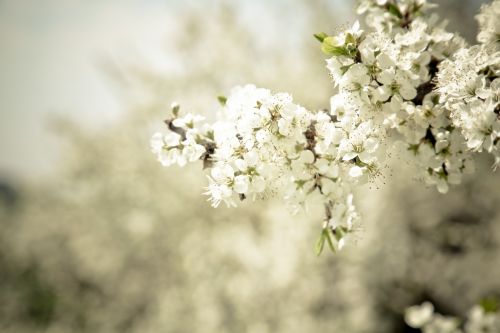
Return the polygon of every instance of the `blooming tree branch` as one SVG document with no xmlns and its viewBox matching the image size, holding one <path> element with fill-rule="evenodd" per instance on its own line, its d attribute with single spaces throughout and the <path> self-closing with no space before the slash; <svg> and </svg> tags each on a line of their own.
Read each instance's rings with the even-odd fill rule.
<svg viewBox="0 0 500 333">
<path fill-rule="evenodd" d="M 285 93 L 272 94 L 269 90 L 249 85 L 234 88 L 228 97 L 218 97 L 222 105 L 222 117 L 213 124 L 202 123 L 203 117 L 189 113 L 181 116 L 178 104 L 172 105 L 172 116 L 165 121 L 169 130 L 168 134 L 156 133 L 151 140 L 152 150 L 164 166 L 202 160 L 205 168 L 210 169 L 206 193 L 215 208 L 223 201 L 227 206 L 236 206 L 237 200 L 264 198 L 272 196 L 281 196 L 294 213 L 311 200 L 319 201 L 325 206 L 325 216 L 316 249 L 319 255 L 326 243 L 334 251 L 342 248 L 359 219 L 353 200 L 353 189 L 380 176 L 387 168 L 391 155 L 403 158 L 414 168 L 416 176 L 443 193 L 448 191 L 450 185 L 460 183 L 463 174 L 473 171 L 473 153 L 484 150 L 492 153 L 495 159 L 494 166 L 500 164 L 499 72 L 500 46 L 500 28 L 497 18 L 500 11 L 500 0 L 496 0 L 483 8 L 477 18 L 480 23 L 479 45 L 469 47 L 461 37 L 445 30 L 446 23 L 430 11 L 433 6 L 424 0 L 363 0 L 357 12 L 365 16 L 369 31 L 362 31 L 357 21 L 351 28 L 333 36 L 322 33 L 315 35 L 324 53 L 328 55 L 327 64 L 336 92 L 331 98 L 329 111 L 311 111 L 295 103 L 290 95 Z"/>
</svg>

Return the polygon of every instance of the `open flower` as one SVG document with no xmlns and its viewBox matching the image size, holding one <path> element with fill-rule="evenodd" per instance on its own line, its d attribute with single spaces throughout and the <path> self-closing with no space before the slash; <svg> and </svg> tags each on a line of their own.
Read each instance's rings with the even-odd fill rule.
<svg viewBox="0 0 500 333">
<path fill-rule="evenodd" d="M 411 100 L 415 98 L 417 94 L 417 92 L 412 82 L 408 73 L 399 69 L 390 68 L 381 72 L 377 77 L 378 81 L 386 87 L 382 89 L 391 91 L 394 93 L 398 93 L 406 100 Z"/>
<path fill-rule="evenodd" d="M 341 141 L 339 148 L 339 154 L 344 162 L 358 158 L 362 163 L 370 163 L 376 159 L 375 153 L 379 145 L 379 141 L 375 137 L 371 137 L 374 133 L 370 121 L 362 123 L 348 135 L 349 137 Z"/>
</svg>

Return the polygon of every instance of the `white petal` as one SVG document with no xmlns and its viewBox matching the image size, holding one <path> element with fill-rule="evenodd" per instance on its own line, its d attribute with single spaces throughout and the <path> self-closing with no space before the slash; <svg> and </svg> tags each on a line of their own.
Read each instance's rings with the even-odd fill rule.
<svg viewBox="0 0 500 333">
<path fill-rule="evenodd" d="M 449 188 L 449 186 L 445 179 L 439 179 L 437 183 L 437 188 L 440 193 L 445 194 L 448 192 Z"/>
<path fill-rule="evenodd" d="M 314 155 L 312 151 L 308 150 L 303 150 L 300 155 L 299 160 L 301 163 L 310 164 L 314 162 Z"/>
<path fill-rule="evenodd" d="M 350 168 L 349 172 L 349 176 L 353 178 L 361 177 L 363 174 L 363 168 L 362 168 L 358 166 L 354 166 Z"/>
<path fill-rule="evenodd" d="M 249 183 L 249 177 L 246 175 L 239 175 L 234 178 L 234 183 L 233 188 L 235 192 L 242 194 L 246 193 L 248 191 Z"/>
<path fill-rule="evenodd" d="M 242 159 L 237 159 L 235 162 L 236 167 L 241 171 L 246 171 L 248 167 L 248 165 L 246 161 Z"/>
<path fill-rule="evenodd" d="M 413 306 L 407 309 L 405 315 L 405 320 L 408 325 L 414 328 L 419 328 L 423 326 L 431 320 L 434 310 L 433 304 L 426 302 L 419 306 Z"/>
<path fill-rule="evenodd" d="M 390 57 L 385 53 L 382 53 L 377 56 L 377 60 L 380 68 L 382 69 L 386 69 L 392 66 L 394 66 L 394 63 Z"/>
<path fill-rule="evenodd" d="M 358 153 L 354 152 L 349 152 L 347 153 L 343 156 L 342 160 L 346 161 L 351 160 L 358 156 Z"/>
<path fill-rule="evenodd" d="M 391 89 L 386 85 L 382 85 L 384 86 L 380 86 L 375 90 L 373 95 L 376 102 L 378 101 L 383 102 L 387 101 L 391 95 L 392 93 Z"/>
<path fill-rule="evenodd" d="M 407 100 L 411 100 L 415 98 L 417 94 L 417 92 L 415 88 L 410 84 L 404 84 L 399 88 L 399 92 L 403 98 Z"/>
</svg>

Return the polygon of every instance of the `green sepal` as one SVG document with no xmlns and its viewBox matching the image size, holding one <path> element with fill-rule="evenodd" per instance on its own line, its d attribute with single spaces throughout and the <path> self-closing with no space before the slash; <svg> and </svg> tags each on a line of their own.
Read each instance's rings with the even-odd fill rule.
<svg viewBox="0 0 500 333">
<path fill-rule="evenodd" d="M 345 43 L 346 45 L 351 44 L 356 44 L 356 38 L 351 33 L 347 33 L 345 39 Z"/>
</svg>

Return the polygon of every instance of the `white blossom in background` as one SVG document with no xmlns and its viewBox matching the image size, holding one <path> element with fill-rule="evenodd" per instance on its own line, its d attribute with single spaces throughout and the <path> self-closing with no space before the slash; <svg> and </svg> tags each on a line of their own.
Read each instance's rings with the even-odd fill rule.
<svg viewBox="0 0 500 333">
<path fill-rule="evenodd" d="M 197 125 L 204 119 L 191 113 L 180 118 L 178 105 L 173 106 L 173 118 L 166 120 L 170 134 L 154 134 L 151 143 L 152 150 L 164 166 L 175 164 L 181 165 L 201 159 L 205 168 L 210 168 L 206 193 L 215 208 L 222 202 L 233 207 L 240 200 L 281 196 L 294 213 L 305 206 L 309 200 L 319 201 L 325 206 L 325 220 L 316 251 L 320 252 L 326 242 L 333 250 L 341 248 L 359 217 L 355 209 L 353 189 L 367 183 L 385 173 L 391 157 L 403 160 L 415 170 L 414 176 L 443 193 L 449 192 L 450 185 L 461 183 L 462 175 L 473 171 L 473 153 L 485 150 L 495 155 L 495 165 L 500 163 L 499 79 L 500 61 L 497 14 L 500 6 L 500 0 L 483 7 L 478 18 L 481 29 L 478 39 L 482 44 L 469 47 L 461 37 L 445 30 L 446 22 L 429 12 L 434 6 L 423 0 L 363 0 L 357 13 L 364 14 L 369 31 L 362 30 L 358 21 L 350 28 L 334 36 L 321 33 L 314 36 L 322 42 L 322 51 L 331 57 L 326 62 L 335 88 L 329 111 L 311 111 L 293 102 L 292 96 L 249 85 L 234 88 L 228 97 L 219 97 L 223 106 L 219 120 L 213 124 Z"/>
<path fill-rule="evenodd" d="M 500 332 L 500 314 L 493 310 L 486 309 L 482 306 L 476 305 L 470 309 L 465 323 L 458 318 L 450 316 L 444 316 L 438 313 L 434 312 L 434 308 L 432 304 L 428 302 L 422 303 L 424 304 L 412 306 L 406 309 L 405 314 L 405 320 L 408 325 L 413 328 L 419 329 L 424 333 L 477 333 Z"/>
<path fill-rule="evenodd" d="M 408 308 L 405 313 L 405 320 L 407 324 L 414 328 L 422 327 L 430 322 L 434 313 L 434 308 L 432 304 L 428 302 L 426 302 L 417 306 L 413 306 Z"/>
</svg>

